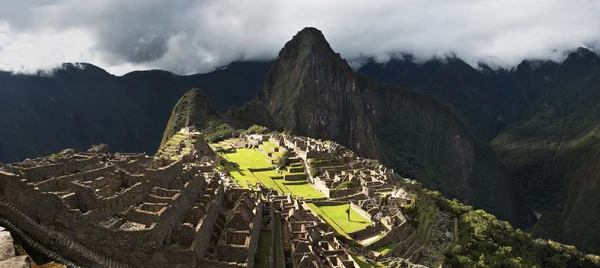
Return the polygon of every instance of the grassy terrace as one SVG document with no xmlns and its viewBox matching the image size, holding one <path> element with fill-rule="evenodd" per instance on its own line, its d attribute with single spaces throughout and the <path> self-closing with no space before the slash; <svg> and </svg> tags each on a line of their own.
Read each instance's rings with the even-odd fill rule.
<svg viewBox="0 0 600 268">
<path fill-rule="evenodd" d="M 220 154 L 223 158 L 232 163 L 236 163 L 238 167 L 231 165 L 226 165 L 224 168 L 229 171 L 235 181 L 244 188 L 248 188 L 247 181 L 254 185 L 259 182 L 266 187 L 274 189 L 281 193 L 290 194 L 308 199 L 317 198 L 322 198 L 323 194 L 318 191 L 306 182 L 288 182 L 283 180 L 283 175 L 289 175 L 295 173 L 290 173 L 284 170 L 281 175 L 274 170 L 251 172 L 250 169 L 263 169 L 273 167 L 266 160 L 266 156 L 257 150 L 253 149 L 238 149 L 234 152 Z"/>
<path fill-rule="evenodd" d="M 307 204 L 316 214 L 327 222 L 331 226 L 332 226 L 337 233 L 346 237 L 349 239 L 353 239 L 347 233 L 352 233 L 366 228 L 366 227 L 371 225 L 371 222 L 363 217 L 355 211 L 351 209 L 350 216 L 350 221 L 349 221 L 346 213 L 346 209 L 349 208 L 347 204 L 327 206 L 317 206 L 311 203 Z"/>
<path fill-rule="evenodd" d="M 374 251 L 378 252 L 383 255 L 387 254 L 389 252 L 395 248 L 396 248 L 397 244 L 398 243 L 390 243 L 377 248 Z"/>
</svg>

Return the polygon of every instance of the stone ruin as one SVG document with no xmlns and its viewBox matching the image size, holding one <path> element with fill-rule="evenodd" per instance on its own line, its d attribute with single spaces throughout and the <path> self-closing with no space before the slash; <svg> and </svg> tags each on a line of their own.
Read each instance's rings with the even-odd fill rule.
<svg viewBox="0 0 600 268">
<path fill-rule="evenodd" d="M 51 259 L 72 267 L 254 267 L 261 231 L 271 234 L 270 260 L 280 260 L 279 267 L 358 267 L 349 254 L 346 241 L 340 241 L 327 223 L 313 213 L 305 202 L 290 196 L 282 196 L 259 185 L 245 189 L 223 186 L 230 181 L 226 172 L 217 171 L 220 159 L 194 129 L 183 129 L 168 141 L 154 157 L 136 153 L 110 153 L 106 144 L 94 145 L 86 153 L 66 150 L 54 155 L 0 166 L 0 224 L 19 236 Z M 353 210 L 372 222 L 371 226 L 350 235 L 367 250 L 388 243 L 407 241 L 402 250 L 414 247 L 410 242 L 414 233 L 400 209 L 414 202 L 414 191 L 420 187 L 407 179 L 401 189 L 389 182 L 403 179 L 377 161 L 359 158 L 351 151 L 337 143 L 287 135 L 270 134 L 246 136 L 239 145 L 260 149 L 259 145 L 268 141 L 287 151 L 288 161 L 306 172 L 301 177 L 327 197 L 313 203 L 350 204 Z M 342 187 L 350 183 L 356 187 Z M 377 237 L 379 241 L 366 243 Z"/>
<path fill-rule="evenodd" d="M 214 235 L 219 232 L 223 210 L 228 209 L 225 192 L 213 158 L 205 157 L 189 162 L 179 159 L 152 158 L 142 154 L 107 154 L 105 150 L 94 152 L 61 154 L 8 165 L 0 171 L 0 219 L 11 224 L 9 230 L 30 237 L 44 248 L 54 253 L 59 260 L 70 260 L 71 266 L 94 267 L 199 267 L 209 262 L 211 267 L 236 267 L 245 265 L 246 260 L 215 260 L 211 258 L 215 253 L 224 252 L 224 248 L 237 242 L 235 235 L 239 230 L 232 228 L 217 244 L 223 248 L 216 249 L 210 245 Z M 240 201 L 237 210 L 261 214 L 249 203 Z M 236 222 L 240 213 L 235 213 L 232 222 Z M 252 256 L 254 252 L 247 252 L 245 256 Z M 249 249 L 245 246 L 240 252 Z"/>
</svg>

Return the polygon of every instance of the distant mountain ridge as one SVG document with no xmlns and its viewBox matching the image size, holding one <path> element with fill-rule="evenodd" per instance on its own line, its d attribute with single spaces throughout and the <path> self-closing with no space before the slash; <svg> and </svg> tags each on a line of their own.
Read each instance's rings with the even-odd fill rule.
<svg viewBox="0 0 600 268">
<path fill-rule="evenodd" d="M 180 97 L 191 88 L 201 88 L 215 106 L 222 111 L 226 111 L 232 106 L 241 106 L 256 97 L 257 90 L 264 81 L 264 76 L 271 64 L 270 62 L 237 62 L 212 73 L 186 76 L 180 76 L 164 71 L 137 71 L 118 77 L 110 74 L 102 69 L 90 64 L 65 64 L 50 75 L 22 75 L 0 72 L 0 136 L 0 162 L 12 162 L 54 153 L 66 147 L 82 150 L 95 143 L 110 143 L 112 150 L 154 153 L 158 147 L 172 108 Z"/>
</svg>

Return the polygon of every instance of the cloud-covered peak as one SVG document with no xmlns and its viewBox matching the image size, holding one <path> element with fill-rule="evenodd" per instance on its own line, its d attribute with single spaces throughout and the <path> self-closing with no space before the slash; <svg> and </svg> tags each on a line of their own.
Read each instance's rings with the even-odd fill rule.
<svg viewBox="0 0 600 268">
<path fill-rule="evenodd" d="M 206 72 L 235 60 L 273 59 L 284 44 L 297 32 L 307 26 L 313 26 L 321 30 L 333 48 L 349 61 L 370 56 L 381 62 L 401 53 L 411 53 L 417 60 L 454 55 L 473 65 L 483 62 L 490 66 L 513 67 L 525 59 L 561 60 L 565 58 L 565 51 L 596 46 L 600 41 L 600 2 L 592 0 L 561 1 L 557 0 L 459 0 L 455 1 L 439 0 L 406 1 L 386 0 L 366 2 L 357 0 L 341 1 L 229 0 L 209 1 L 175 0 L 146 0 L 128 1 L 108 0 L 88 1 L 82 0 L 22 1 L 0 0 L 0 69 L 21 72 L 29 72 L 56 67 L 65 62 L 89 62 L 107 69 L 111 73 L 119 74 L 138 69 L 164 69 L 180 74 Z"/>
</svg>

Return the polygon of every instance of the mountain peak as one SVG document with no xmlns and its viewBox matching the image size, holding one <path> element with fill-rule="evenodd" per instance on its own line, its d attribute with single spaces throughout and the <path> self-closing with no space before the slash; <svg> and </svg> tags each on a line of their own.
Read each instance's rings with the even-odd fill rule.
<svg viewBox="0 0 600 268">
<path fill-rule="evenodd" d="M 290 41 L 288 41 L 280 52 L 279 57 L 282 58 L 290 58 L 305 57 L 311 55 L 318 56 L 318 58 L 326 58 L 336 54 L 339 58 L 339 54 L 335 53 L 320 30 L 312 27 L 306 27 L 298 32 Z"/>
<path fill-rule="evenodd" d="M 362 156 L 374 158 L 380 158 L 380 151 L 371 126 L 364 116 L 357 116 L 364 114 L 362 103 L 357 91 L 356 76 L 346 61 L 342 59 L 340 55 L 332 50 L 322 33 L 316 28 L 307 27 L 298 32 L 292 39 L 285 44 L 271 70 L 267 75 L 264 86 L 259 93 L 259 99 L 264 103 L 280 126 L 298 135 L 341 141 Z"/>
</svg>

